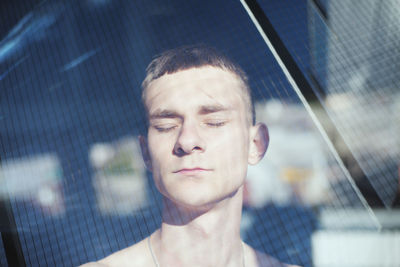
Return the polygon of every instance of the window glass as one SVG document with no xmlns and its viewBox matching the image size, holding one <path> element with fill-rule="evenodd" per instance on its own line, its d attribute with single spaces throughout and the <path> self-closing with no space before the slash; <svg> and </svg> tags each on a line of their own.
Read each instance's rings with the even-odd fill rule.
<svg viewBox="0 0 400 267">
<path fill-rule="evenodd" d="M 20 1 L 4 4 L 0 40 L 0 135 L 1 141 L 0 198 L 11 206 L 9 210 L 15 221 L 16 232 L 27 266 L 74 266 L 99 259 L 142 240 L 159 227 L 161 220 L 161 197 L 143 163 L 137 136 L 146 128 L 140 87 L 145 75 L 145 68 L 154 56 L 165 50 L 188 44 L 203 43 L 217 48 L 242 66 L 248 75 L 255 101 L 257 120 L 268 124 L 271 138 L 269 150 L 261 162 L 248 170 L 240 235 L 246 243 L 283 261 L 305 266 L 313 266 L 313 233 L 322 228 L 341 229 L 348 227 L 377 230 L 381 225 L 335 149 L 330 148 L 331 136 L 325 136 L 318 123 L 291 84 L 240 1 L 166 1 L 158 0 L 136 1 L 87 0 L 81 1 Z M 314 79 L 320 83 L 326 98 L 323 106 L 385 204 L 389 203 L 395 195 L 393 169 L 400 154 L 394 121 L 399 119 L 394 110 L 399 107 L 392 81 L 400 76 L 393 73 L 380 83 L 387 91 L 368 90 L 374 101 L 357 96 L 366 94 L 341 84 L 342 75 L 335 72 L 337 62 L 343 64 L 348 61 L 330 59 L 344 56 L 336 53 L 332 32 L 319 24 L 324 23 L 306 1 L 300 1 L 295 5 L 280 1 L 258 1 L 310 84 Z M 346 103 L 359 103 L 363 117 L 350 114 L 353 105 L 344 106 L 346 113 L 335 109 Z M 380 136 L 380 129 L 385 129 L 385 138 L 378 142 L 376 137 L 369 150 L 363 150 L 364 139 Z M 385 174 L 382 184 L 373 182 L 372 169 Z M 363 219 L 355 226 L 351 220 L 346 220 L 356 210 Z M 379 70 L 390 72 L 387 66 L 396 62 L 387 57 Z M 374 113 L 374 119 L 363 125 L 367 116 L 365 108 Z M 392 115 L 389 123 L 378 117 L 386 112 Z M 345 97 L 344 102 L 334 105 L 336 97 Z M 336 12 L 336 7 L 328 5 L 328 12 Z M 379 162 L 386 162 L 383 167 L 373 168 Z M 328 49 L 320 48 L 328 43 Z"/>
</svg>

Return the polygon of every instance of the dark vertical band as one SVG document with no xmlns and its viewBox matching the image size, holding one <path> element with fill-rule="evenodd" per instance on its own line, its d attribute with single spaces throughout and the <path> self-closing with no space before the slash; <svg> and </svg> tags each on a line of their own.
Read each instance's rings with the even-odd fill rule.
<svg viewBox="0 0 400 267">
<path fill-rule="evenodd" d="M 4 199 L 0 199 L 0 230 L 3 243 L 7 260 L 9 266 L 25 267 L 26 265 L 17 231 L 16 225 L 12 211 L 10 202 L 8 198 Z"/>
</svg>

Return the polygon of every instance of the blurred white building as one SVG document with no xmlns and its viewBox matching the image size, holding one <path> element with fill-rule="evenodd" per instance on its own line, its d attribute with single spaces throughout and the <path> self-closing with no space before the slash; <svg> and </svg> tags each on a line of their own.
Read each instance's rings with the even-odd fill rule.
<svg viewBox="0 0 400 267">
<path fill-rule="evenodd" d="M 16 201 L 28 202 L 33 204 L 46 214 L 53 215 L 61 215 L 65 213 L 65 206 L 63 192 L 62 179 L 63 173 L 59 159 L 56 154 L 37 154 L 30 157 L 10 159 L 2 162 L 0 166 L 0 198 L 4 199 L 9 198 Z"/>
<path fill-rule="evenodd" d="M 324 203 L 329 195 L 327 147 L 303 105 L 292 103 L 283 103 L 277 100 L 271 100 L 264 103 L 257 103 L 256 108 L 257 120 L 266 123 L 269 130 L 270 142 L 267 152 L 263 160 L 254 166 L 249 166 L 247 182 L 246 186 L 248 191 L 247 204 L 256 207 L 261 207 L 270 202 L 280 205 L 288 205 L 294 203 L 301 203 L 307 205 L 312 205 Z"/>
<path fill-rule="evenodd" d="M 335 1 L 327 0 L 308 0 L 311 65 L 312 74 L 317 82 L 320 92 L 325 101 L 323 105 L 331 120 L 360 166 L 363 172 L 387 208 L 379 210 L 343 208 L 339 209 L 328 208 L 319 214 L 321 229 L 312 234 L 313 262 L 315 266 L 386 266 L 391 267 L 400 266 L 400 235 L 398 230 L 400 227 L 399 212 L 390 209 L 398 188 L 400 157 L 400 43 L 400 5 L 398 0 Z M 342 157 L 347 157 L 340 150 Z M 365 178 L 362 176 L 351 179 Z"/>
<path fill-rule="evenodd" d="M 129 215 L 148 205 L 147 194 L 147 180 L 145 167 L 142 158 L 137 138 L 133 137 L 126 137 L 113 143 L 99 143 L 92 145 L 89 153 L 89 157 L 94 173 L 92 180 L 96 193 L 97 201 L 100 212 L 104 214 L 123 215 Z"/>
<path fill-rule="evenodd" d="M 311 66 L 312 74 L 318 83 L 322 95 L 325 95 L 325 109 L 350 150 L 385 205 L 390 206 L 396 194 L 398 177 L 397 168 L 400 164 L 400 130 L 399 126 L 400 116 L 399 108 L 400 100 L 400 6 L 398 0 L 335 1 L 309 0 L 309 23 Z"/>
</svg>

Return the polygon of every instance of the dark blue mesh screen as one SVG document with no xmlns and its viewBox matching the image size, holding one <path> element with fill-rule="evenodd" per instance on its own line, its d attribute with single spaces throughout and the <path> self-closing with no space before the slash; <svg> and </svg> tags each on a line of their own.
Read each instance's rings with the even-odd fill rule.
<svg viewBox="0 0 400 267">
<path fill-rule="evenodd" d="M 146 66 L 155 55 L 167 49 L 187 44 L 202 43 L 215 47 L 239 63 L 248 74 L 256 103 L 257 117 L 270 126 L 271 148 L 260 166 L 249 171 L 249 192 L 251 201 L 244 206 L 241 232 L 243 240 L 255 248 L 286 262 L 312 267 L 312 233 L 325 226 L 320 223 L 320 212 L 326 208 L 334 211 L 355 207 L 367 215 L 360 227 L 376 230 L 379 226 L 360 192 L 349 179 L 348 174 L 318 129 L 243 6 L 240 1 L 164 1 L 160 0 L 130 1 L 89 0 L 81 1 L 20 1 L 1 4 L 0 49 L 0 150 L 1 156 L 0 197 L 10 201 L 18 238 L 27 266 L 74 266 L 99 259 L 142 240 L 160 226 L 161 199 L 149 173 L 144 170 L 136 138 L 145 128 L 145 120 L 141 99 L 140 85 L 144 77 Z M 307 1 L 259 1 L 262 8 L 307 79 L 312 83 L 314 75 L 322 86 L 327 86 L 326 51 L 319 46 L 327 43 L 326 30 L 321 30 L 313 9 Z M 6 266 L 5 254 L 0 244 L 0 264 Z M 310 33 L 310 28 L 323 36 L 318 38 Z"/>
</svg>

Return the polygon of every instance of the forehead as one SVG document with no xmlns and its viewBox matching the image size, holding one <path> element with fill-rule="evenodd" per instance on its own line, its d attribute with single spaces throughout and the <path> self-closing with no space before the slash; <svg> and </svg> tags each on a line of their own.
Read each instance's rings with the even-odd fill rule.
<svg viewBox="0 0 400 267">
<path fill-rule="evenodd" d="M 161 107 L 164 105 L 169 105 L 173 104 L 180 105 L 188 104 L 194 101 L 198 102 L 202 99 L 206 101 L 207 99 L 211 102 L 215 102 L 219 104 L 232 104 L 237 101 L 242 102 L 246 98 L 244 84 L 236 74 L 216 67 L 206 66 L 206 67 L 186 69 L 172 74 L 164 75 L 150 83 L 146 90 L 144 97 L 145 105 L 150 113 L 152 109 Z M 184 103 L 178 101 L 185 100 Z"/>
</svg>

